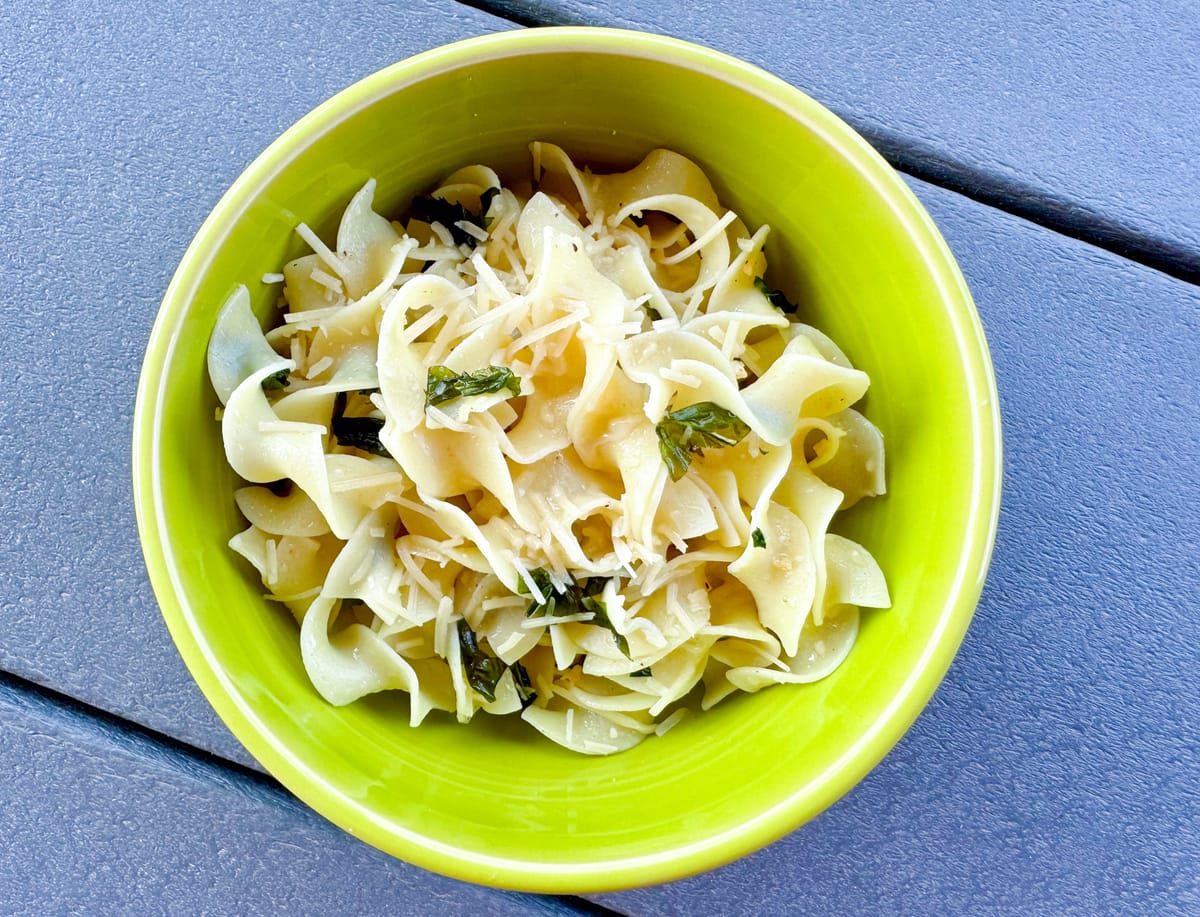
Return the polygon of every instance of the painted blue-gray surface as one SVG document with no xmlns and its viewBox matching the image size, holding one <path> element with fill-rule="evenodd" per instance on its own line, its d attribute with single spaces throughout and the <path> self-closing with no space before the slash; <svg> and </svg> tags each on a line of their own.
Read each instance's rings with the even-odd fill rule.
<svg viewBox="0 0 1200 917">
<path fill-rule="evenodd" d="M 630 913 L 961 912 L 989 906 L 1024 912 L 1163 912 L 1198 910 L 1196 622 L 1200 520 L 1196 504 L 1200 293 L 1194 288 L 934 188 L 916 184 L 960 258 L 984 316 L 997 365 L 1006 424 L 1007 480 L 998 554 L 981 611 L 946 685 L 903 743 L 855 792 L 816 822 L 754 858 L 685 883 L 601 899 Z M 448 0 L 399 3 L 151 4 L 72 5 L 51 13 L 23 0 L 0 8 L 0 229 L 4 229 L 0 400 L 0 667 L 230 759 L 249 761 L 192 685 L 161 623 L 143 571 L 130 504 L 128 430 L 137 372 L 158 299 L 190 236 L 233 176 L 287 124 L 346 83 L 412 51 L 506 25 Z M 7 850 L 34 850 L 63 898 L 99 904 L 126 887 L 200 913 L 206 894 L 227 902 L 261 876 L 218 853 L 281 844 L 298 818 L 333 862 L 370 862 L 357 881 L 387 898 L 400 880 L 430 896 L 468 892 L 376 856 L 254 780 L 164 760 L 154 745 L 15 695 L 2 708 L 0 819 Z M 806 36 L 743 26 L 762 62 L 816 92 L 795 66 L 844 48 L 828 24 Z M 864 46 L 844 85 L 869 100 L 872 67 L 887 101 L 898 63 Z M 278 892 L 313 888 L 314 859 L 269 851 Z M 161 899 L 169 872 L 138 872 L 123 855 L 124 844 L 183 872 L 192 898 Z M 858 120 L 927 142 L 911 112 L 891 101 Z M 0 858 L 0 877 L 17 911 L 34 868 L 19 855 Z M 1012 59 L 988 58 L 991 71 L 1008 74 L 992 106 L 1029 77 Z M 729 14 L 700 0 L 692 37 L 723 44 L 704 31 Z M 1053 86 L 1024 100 L 1038 123 L 1056 121 Z M 1057 177 L 1057 152 L 1027 151 L 1051 188 L 1074 188 Z M 1102 37 L 1083 28 L 1064 60 L 1103 55 Z M 315 893 L 281 898 L 299 913 L 329 910 Z M 1016 155 L 997 158 L 1014 180 L 1032 175 Z M 939 91 L 973 63 L 952 55 Z M 1153 172 L 1157 148 L 1148 134 L 1137 167 Z M 1118 190 L 1145 180 L 1142 173 L 1111 176 Z M 57 862 L 72 837 L 71 852 L 89 871 Z M 1166 220 L 1163 234 L 1187 241 L 1188 233 Z M 1136 209 L 1148 200 L 1138 187 L 1125 203 Z M 1080 140 L 1081 163 L 1102 155 Z M 979 148 L 946 133 L 947 148 Z M 142 812 L 165 812 L 160 832 Z M 1117 54 L 1110 72 L 1124 74 L 1129 61 Z M 1160 41 L 1180 42 L 1192 20 Z M 914 23 L 929 11 L 909 4 Z"/>
<path fill-rule="evenodd" d="M 36 917 L 162 914 L 263 915 L 302 914 L 426 917 L 473 914 L 501 917 L 578 917 L 580 910 L 562 899 L 502 892 L 441 878 L 397 861 L 345 835 L 266 779 L 234 773 L 93 718 L 72 713 L 39 697 L 0 685 L 0 832 L 4 852 L 0 859 L 0 914 Z"/>
<path fill-rule="evenodd" d="M 1200 914 L 1200 507 L 1196 497 L 1200 470 L 1200 289 L 914 181 L 916 191 L 941 227 L 972 286 L 992 346 L 1005 428 L 1004 497 L 995 556 L 985 595 L 960 653 L 933 702 L 889 757 L 847 797 L 809 825 L 759 854 L 707 875 L 660 888 L 600 898 L 605 904 L 647 915 L 690 915 L 697 901 L 720 900 L 722 914 L 756 917 L 792 914 Z"/>
<path fill-rule="evenodd" d="M 251 762 L 196 691 L 168 638 L 146 579 L 133 517 L 130 476 L 131 415 L 140 363 L 161 296 L 191 237 L 218 198 L 246 165 L 293 121 L 354 80 L 419 50 L 509 25 L 449 0 L 389 4 L 290 2 L 244 4 L 205 0 L 173 5 L 150 2 L 46 4 L 25 0 L 0 4 L 0 233 L 5 241 L 0 248 L 0 366 L 0 580 L 0 667 L 237 760 Z"/>
<path fill-rule="evenodd" d="M 1167 264 L 1192 279 L 1200 279 L 1200 16 L 1195 0 L 989 0 L 980 3 L 937 0 L 655 0 L 469 0 L 476 4 L 532 22 L 621 26 L 671 34 L 724 50 L 776 73 L 838 112 L 907 170 L 1109 245 Z"/>
</svg>

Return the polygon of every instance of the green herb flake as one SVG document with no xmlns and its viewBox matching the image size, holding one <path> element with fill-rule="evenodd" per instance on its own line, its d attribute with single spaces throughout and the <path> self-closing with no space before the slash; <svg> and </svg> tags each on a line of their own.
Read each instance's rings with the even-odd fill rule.
<svg viewBox="0 0 1200 917">
<path fill-rule="evenodd" d="M 646 667 L 630 673 L 630 677 L 651 677 L 652 675 L 651 667 Z"/>
<path fill-rule="evenodd" d="M 383 457 L 390 457 L 390 453 L 380 440 L 380 433 L 385 423 L 383 419 L 371 417 L 349 417 L 342 416 L 333 418 L 330 429 L 340 445 L 359 449 Z"/>
<path fill-rule="evenodd" d="M 751 534 L 752 545 L 756 548 L 766 548 L 766 542 L 764 534 L 761 529 L 755 528 Z"/>
<path fill-rule="evenodd" d="M 656 426 L 660 453 L 672 479 L 677 481 L 684 476 L 692 460 L 692 455 L 704 449 L 736 445 L 750 432 L 749 427 L 733 413 L 711 402 L 701 402 L 667 414 Z"/>
<path fill-rule="evenodd" d="M 351 447 L 383 457 L 390 457 L 390 453 L 382 443 L 379 435 L 384 425 L 383 419 L 367 416 L 356 416 L 348 417 L 344 414 L 348 400 L 346 392 L 338 392 L 335 397 L 330 424 L 330 431 L 339 444 L 346 447 Z"/>
<path fill-rule="evenodd" d="M 542 603 L 532 602 L 526 612 L 527 616 L 544 615 L 551 617 L 590 612 L 592 616 L 590 623 L 609 630 L 621 652 L 630 657 L 630 650 L 626 637 L 615 629 L 604 604 L 597 596 L 603 592 L 607 581 L 605 577 L 588 577 L 581 582 L 573 579 L 561 591 L 555 587 L 544 569 L 536 568 L 529 573 L 547 600 Z M 522 594 L 528 594 L 527 587 L 521 589 Z"/>
<path fill-rule="evenodd" d="M 534 583 L 545 600 L 541 605 L 534 599 L 526 610 L 526 615 L 531 616 L 543 610 L 547 615 L 553 615 L 556 604 L 554 587 L 549 572 L 540 567 L 529 570 L 529 577 Z M 518 586 L 518 593 L 522 595 L 533 595 L 524 579 L 521 579 Z"/>
<path fill-rule="evenodd" d="M 285 368 L 263 379 L 261 384 L 263 391 L 275 391 L 284 389 L 288 386 L 290 371 Z"/>
<path fill-rule="evenodd" d="M 486 231 L 485 217 L 490 201 L 490 197 L 486 191 L 481 195 L 482 213 L 473 213 L 460 203 L 453 203 L 430 195 L 414 197 L 408 213 L 412 218 L 431 224 L 436 222 L 445 227 L 456 245 L 466 244 L 473 248 L 480 240 L 460 227 L 458 223 L 467 223 Z"/>
<path fill-rule="evenodd" d="M 533 689 L 532 683 L 528 672 L 520 662 L 514 662 L 509 668 L 512 674 L 513 683 L 523 710 L 535 701 L 538 695 Z"/>
<path fill-rule="evenodd" d="M 501 191 L 500 187 L 488 187 L 480 196 L 480 215 L 486 224 L 485 228 L 490 227 L 491 220 L 487 217 L 493 200 L 500 195 Z"/>
<path fill-rule="evenodd" d="M 796 314 L 798 306 L 792 302 L 780 291 L 769 287 L 762 278 L 758 277 L 754 281 L 755 288 L 766 297 L 770 304 L 785 314 Z"/>
<path fill-rule="evenodd" d="M 428 368 L 427 382 L 426 407 L 436 406 L 458 398 L 508 390 L 511 397 L 519 395 L 521 390 L 520 379 L 507 367 L 491 366 L 472 372 L 457 373 L 441 365 Z"/>
<path fill-rule="evenodd" d="M 489 702 L 495 701 L 495 689 L 506 668 L 502 661 L 489 653 L 480 646 L 476 636 L 464 618 L 457 621 L 457 630 L 463 665 L 471 688 Z"/>
<path fill-rule="evenodd" d="M 617 631 L 610 618 L 604 604 L 593 596 L 586 596 L 580 601 L 584 610 L 592 612 L 594 616 L 590 623 L 603 627 L 610 631 L 618 647 L 627 658 L 631 658 L 630 648 L 626 637 Z"/>
</svg>

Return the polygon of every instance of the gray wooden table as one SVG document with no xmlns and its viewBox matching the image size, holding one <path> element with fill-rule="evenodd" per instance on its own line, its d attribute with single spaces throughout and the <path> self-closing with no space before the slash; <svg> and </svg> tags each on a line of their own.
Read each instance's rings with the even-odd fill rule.
<svg viewBox="0 0 1200 917">
<path fill-rule="evenodd" d="M 12 0 L 0 10 L 0 266 L 4 279 L 0 308 L 0 807 L 0 914 L 244 913 L 531 914 L 1200 913 L 1200 623 L 1200 164 L 1200 18 L 1192 2 L 763 2 L 541 0 L 464 5 L 453 0 L 154 4 Z M 1006 432 L 1005 495 L 994 565 L 975 622 L 943 686 L 906 738 L 854 791 L 809 825 L 752 857 L 682 882 L 587 900 L 510 894 L 443 879 L 382 855 L 327 824 L 267 777 L 219 722 L 188 677 L 161 620 L 141 562 L 130 496 L 130 424 L 139 366 L 160 297 L 193 232 L 236 175 L 293 120 L 356 79 L 419 50 L 488 31 L 552 23 L 617 25 L 675 34 L 737 54 L 778 74 L 841 114 L 902 170 L 945 234 L 973 290 L 993 350 Z"/>
</svg>

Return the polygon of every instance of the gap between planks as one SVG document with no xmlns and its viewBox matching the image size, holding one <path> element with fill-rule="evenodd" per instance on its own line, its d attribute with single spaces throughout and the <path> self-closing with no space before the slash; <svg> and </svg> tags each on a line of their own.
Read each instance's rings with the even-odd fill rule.
<svg viewBox="0 0 1200 917">
<path fill-rule="evenodd" d="M 273 777 L 189 744 L 58 691 L 0 669 L 0 704 L 7 704 L 20 713 L 53 717 L 145 757 L 155 759 L 228 787 L 260 796 L 269 804 L 309 812 L 313 812 Z M 583 917 L 628 917 L 623 913 L 574 895 L 547 895 Z"/>
<path fill-rule="evenodd" d="M 1068 201 L 1056 199 L 1020 182 L 986 174 L 902 135 L 871 128 L 840 112 L 839 116 L 853 127 L 898 171 L 927 183 L 945 188 L 993 209 L 1004 211 L 1061 235 L 1081 241 L 1190 284 L 1200 285 L 1200 256 L 1168 239 L 1149 237 L 1090 208 Z M 522 3 L 515 0 L 455 0 L 461 4 L 527 27 L 566 26 L 604 26 L 608 24 L 550 8 L 540 2 Z"/>
</svg>

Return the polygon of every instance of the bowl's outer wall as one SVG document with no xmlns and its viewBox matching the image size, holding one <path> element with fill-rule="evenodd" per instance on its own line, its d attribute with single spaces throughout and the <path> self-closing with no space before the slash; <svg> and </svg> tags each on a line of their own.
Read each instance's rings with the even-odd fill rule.
<svg viewBox="0 0 1200 917">
<path fill-rule="evenodd" d="M 477 881 L 538 890 L 596 890 L 664 880 L 722 862 L 778 837 L 826 807 L 883 756 L 927 701 L 961 639 L 982 583 L 994 528 L 998 481 L 998 429 L 988 356 L 968 294 L 937 233 L 897 177 L 832 116 L 783 84 L 706 52 L 596 39 L 589 50 L 556 51 L 548 37 L 509 57 L 516 35 L 427 55 L 369 79 L 336 98 L 283 138 L 240 179 L 199 236 L 169 291 L 147 358 L 137 422 L 139 514 L 152 578 L 174 637 L 203 690 L 245 745 L 307 802 L 358 835 L 422 866 Z M 231 500 L 237 482 L 225 463 L 204 353 L 216 311 L 237 283 L 245 283 L 264 322 L 272 316 L 279 289 L 258 280 L 305 250 L 291 230 L 303 220 L 331 242 L 342 208 L 368 177 L 377 178 L 376 210 L 399 217 L 410 199 L 459 166 L 480 161 L 511 177 L 529 175 L 528 142 L 549 140 L 596 164 L 630 165 L 658 145 L 693 157 L 749 225 L 771 224 L 768 279 L 801 301 L 801 317 L 827 332 L 873 380 L 864 410 L 887 437 L 889 495 L 855 507 L 834 528 L 868 546 L 887 575 L 895 607 L 865 613 L 859 643 L 845 664 L 821 683 L 735 698 L 626 753 L 609 758 L 581 758 L 537 737 L 523 725 L 477 719 L 467 728 L 437 714 L 410 730 L 404 696 L 380 696 L 334 710 L 313 691 L 300 664 L 296 626 L 284 608 L 263 601 L 261 583 L 224 544 L 243 524 Z M 614 57 L 619 46 L 651 57 Z"/>
</svg>

